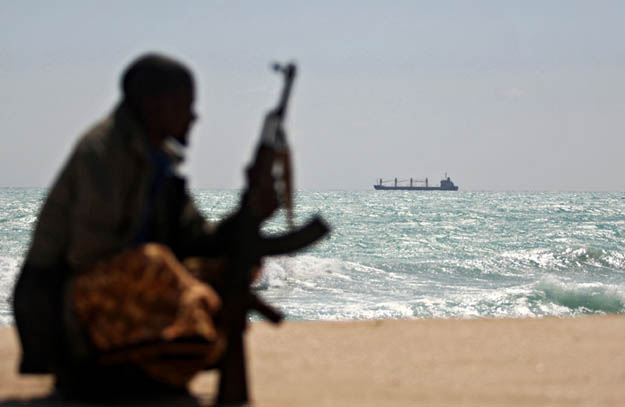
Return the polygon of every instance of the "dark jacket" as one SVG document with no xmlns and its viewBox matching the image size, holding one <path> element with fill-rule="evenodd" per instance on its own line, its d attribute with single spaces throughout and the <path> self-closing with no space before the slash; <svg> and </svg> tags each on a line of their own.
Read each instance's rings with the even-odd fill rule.
<svg viewBox="0 0 625 407">
<path fill-rule="evenodd" d="M 53 370 L 54 366 L 63 363 L 63 344 L 73 339 L 67 335 L 67 314 L 64 310 L 64 291 L 74 271 L 145 241 L 159 242 L 168 245 L 179 258 L 195 255 L 216 255 L 223 252 L 215 226 L 206 222 L 188 194 L 184 178 L 175 173 L 179 157 L 164 148 L 160 151 L 152 150 L 139 124 L 128 107 L 122 102 L 110 117 L 97 124 L 80 139 L 50 190 L 40 212 L 29 249 L 14 292 L 14 314 L 23 350 L 20 372 L 25 373 L 43 373 Z M 160 165 L 154 158 L 155 154 L 170 161 Z"/>
</svg>

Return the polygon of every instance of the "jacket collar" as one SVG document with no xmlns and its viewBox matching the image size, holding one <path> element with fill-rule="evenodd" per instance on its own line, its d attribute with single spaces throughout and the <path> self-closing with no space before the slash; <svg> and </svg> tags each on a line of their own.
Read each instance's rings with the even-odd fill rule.
<svg viewBox="0 0 625 407">
<path fill-rule="evenodd" d="M 145 140 L 147 136 L 145 134 L 143 127 L 130 107 L 126 102 L 122 101 L 114 110 L 113 117 L 115 125 L 118 129 L 114 134 L 119 138 L 119 142 L 129 145 L 131 149 L 138 153 L 142 157 L 147 158 L 149 154 Z"/>
<path fill-rule="evenodd" d="M 126 102 L 122 101 L 115 109 L 113 114 L 114 121 L 120 130 L 117 134 L 123 139 L 122 142 L 128 143 L 131 149 L 136 152 L 145 159 L 149 159 L 150 153 L 148 143 L 147 136 L 143 127 L 137 118 L 132 108 Z M 175 140 L 167 139 L 160 148 L 170 159 L 174 166 L 181 164 L 184 160 L 184 147 Z"/>
</svg>

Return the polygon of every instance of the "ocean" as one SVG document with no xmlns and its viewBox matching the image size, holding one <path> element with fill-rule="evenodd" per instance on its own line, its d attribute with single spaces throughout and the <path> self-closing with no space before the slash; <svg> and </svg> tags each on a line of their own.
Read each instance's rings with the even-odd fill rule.
<svg viewBox="0 0 625 407">
<path fill-rule="evenodd" d="M 393 318 L 467 318 L 569 316 L 625 312 L 625 193 L 567 192 L 447 192 L 369 191 L 298 191 L 296 198 L 296 223 L 302 223 L 315 214 L 321 214 L 332 227 L 332 234 L 314 246 L 294 255 L 266 258 L 263 275 L 254 287 L 259 294 L 293 320 L 339 320 Z M 0 188 L 0 325 L 12 324 L 10 296 L 38 211 L 46 190 L 35 188 Z M 194 195 L 198 206 L 210 220 L 219 220 L 235 207 L 240 192 L 229 190 L 195 190 Z M 280 213 L 264 227 L 265 233 L 280 233 L 286 230 L 285 215 Z"/>
</svg>

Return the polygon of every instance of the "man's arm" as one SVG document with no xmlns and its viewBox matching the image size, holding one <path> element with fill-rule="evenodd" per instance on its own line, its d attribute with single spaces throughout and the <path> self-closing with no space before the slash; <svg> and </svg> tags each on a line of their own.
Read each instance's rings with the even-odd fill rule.
<svg viewBox="0 0 625 407">
<path fill-rule="evenodd" d="M 205 257 L 219 257 L 224 255 L 226 251 L 225 242 L 223 238 L 223 230 L 220 226 L 220 223 L 207 221 L 196 206 L 192 198 L 185 191 L 184 200 L 181 210 L 179 228 L 177 241 L 174 245 L 174 251 L 179 259 L 198 256 Z"/>
</svg>

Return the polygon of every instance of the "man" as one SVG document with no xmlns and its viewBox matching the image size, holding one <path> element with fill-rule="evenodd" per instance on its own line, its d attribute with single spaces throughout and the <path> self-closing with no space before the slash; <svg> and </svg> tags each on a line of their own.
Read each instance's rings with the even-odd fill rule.
<svg viewBox="0 0 625 407">
<path fill-rule="evenodd" d="M 196 117 L 193 107 L 194 87 L 192 74 L 184 65 L 165 56 L 150 54 L 139 58 L 128 67 L 122 78 L 123 99 L 110 116 L 97 124 L 80 139 L 50 190 L 41 211 L 14 293 L 14 313 L 23 352 L 20 368 L 21 373 L 55 373 L 58 387 L 67 389 L 95 385 L 142 387 L 137 384 L 182 388 L 195 372 L 215 362 L 223 349 L 222 333 L 212 320 L 220 306 L 220 298 L 207 283 L 223 277 L 223 267 L 205 267 L 194 276 L 180 262 L 192 256 L 216 257 L 224 254 L 241 224 L 232 219 L 248 219 L 256 226 L 275 211 L 278 205 L 272 182 L 265 180 L 244 193 L 241 207 L 231 218 L 216 226 L 207 223 L 194 204 L 176 167 L 182 159 L 181 147 L 187 145 L 189 130 Z"/>
</svg>

